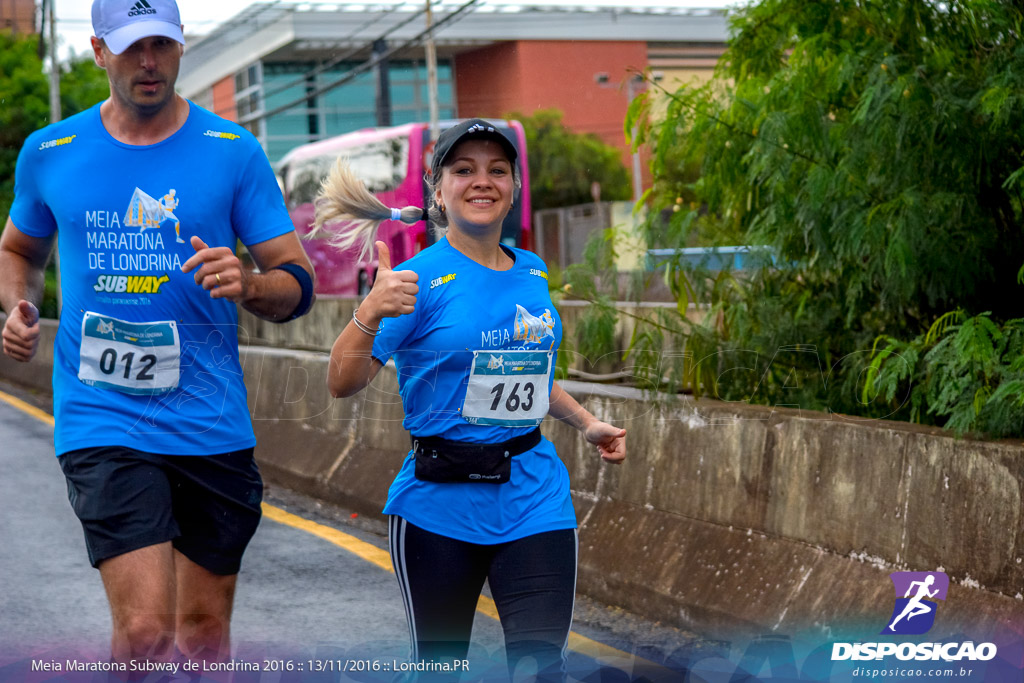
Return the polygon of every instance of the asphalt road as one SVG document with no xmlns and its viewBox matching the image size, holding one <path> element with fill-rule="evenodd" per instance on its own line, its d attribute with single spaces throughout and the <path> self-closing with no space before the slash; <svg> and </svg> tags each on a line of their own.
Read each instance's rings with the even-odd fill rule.
<svg viewBox="0 0 1024 683">
<path fill-rule="evenodd" d="M 386 531 L 379 521 L 354 518 L 346 511 L 279 489 L 267 488 L 265 517 L 247 552 L 239 580 L 233 624 L 234 660 L 261 670 L 235 674 L 233 681 L 302 681 L 393 680 L 386 669 L 406 660 L 409 646 L 405 617 L 394 576 L 379 565 L 386 556 Z M 68 503 L 63 475 L 53 453 L 52 428 L 40 418 L 0 400 L 0 681 L 94 680 L 88 677 L 32 671 L 33 663 L 104 662 L 109 651 L 110 618 L 99 574 L 88 565 L 81 528 Z M 689 634 L 648 622 L 636 616 L 582 599 L 577 604 L 569 663 L 571 678 L 590 683 L 618 683 L 628 681 L 683 681 L 682 664 L 693 652 L 715 647 Z M 500 629 L 497 620 L 478 611 L 471 648 L 469 673 L 462 680 L 500 680 L 504 665 Z M 46 409 L 46 397 L 33 397 L 0 383 L 0 398 L 14 393 Z M 146 680 L 169 680 L 163 674 Z"/>
</svg>

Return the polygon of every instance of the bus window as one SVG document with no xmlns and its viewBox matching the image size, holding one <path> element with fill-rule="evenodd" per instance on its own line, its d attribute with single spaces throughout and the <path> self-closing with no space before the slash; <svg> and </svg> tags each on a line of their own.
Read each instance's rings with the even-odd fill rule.
<svg viewBox="0 0 1024 683">
<path fill-rule="evenodd" d="M 288 203 L 288 208 L 292 209 L 304 204 L 313 204 L 322 180 L 327 174 L 334 161 L 334 157 L 330 155 L 322 155 L 302 160 L 296 161 L 288 167 L 286 175 L 286 183 Z"/>
<path fill-rule="evenodd" d="M 408 138 L 393 138 L 391 139 L 368 143 L 362 146 L 342 151 L 340 156 L 345 157 L 356 176 L 360 178 L 370 192 L 376 194 L 395 190 L 404 180 L 406 175 L 408 151 Z"/>
</svg>

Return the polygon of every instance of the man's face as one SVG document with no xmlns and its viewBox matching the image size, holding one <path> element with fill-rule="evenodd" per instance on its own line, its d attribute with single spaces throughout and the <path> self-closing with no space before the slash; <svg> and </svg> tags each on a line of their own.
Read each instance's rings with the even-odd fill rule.
<svg viewBox="0 0 1024 683">
<path fill-rule="evenodd" d="M 161 36 L 152 36 L 138 40 L 119 55 L 113 54 L 100 39 L 93 37 L 92 42 L 96 64 L 107 71 L 112 95 L 123 105 L 132 109 L 141 116 L 153 116 L 174 100 L 174 88 L 184 47 L 175 40 Z"/>
</svg>

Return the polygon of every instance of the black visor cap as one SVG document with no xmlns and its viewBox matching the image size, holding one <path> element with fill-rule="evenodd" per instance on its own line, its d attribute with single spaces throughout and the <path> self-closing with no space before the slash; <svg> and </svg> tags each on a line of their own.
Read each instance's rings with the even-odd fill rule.
<svg viewBox="0 0 1024 683">
<path fill-rule="evenodd" d="M 436 143 L 431 168 L 431 173 L 436 179 L 446 159 L 454 147 L 465 140 L 476 139 L 487 139 L 494 140 L 502 145 L 510 163 L 515 167 L 517 152 L 515 145 L 500 129 L 490 122 L 477 118 L 464 121 L 441 132 Z"/>
</svg>

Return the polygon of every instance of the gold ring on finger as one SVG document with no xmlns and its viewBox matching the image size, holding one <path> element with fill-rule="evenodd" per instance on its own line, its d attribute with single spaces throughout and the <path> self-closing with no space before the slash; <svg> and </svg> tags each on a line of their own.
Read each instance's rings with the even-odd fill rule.
<svg viewBox="0 0 1024 683">
<path fill-rule="evenodd" d="M 221 278 L 219 273 L 218 272 L 215 276 L 219 286 L 221 283 Z"/>
</svg>

